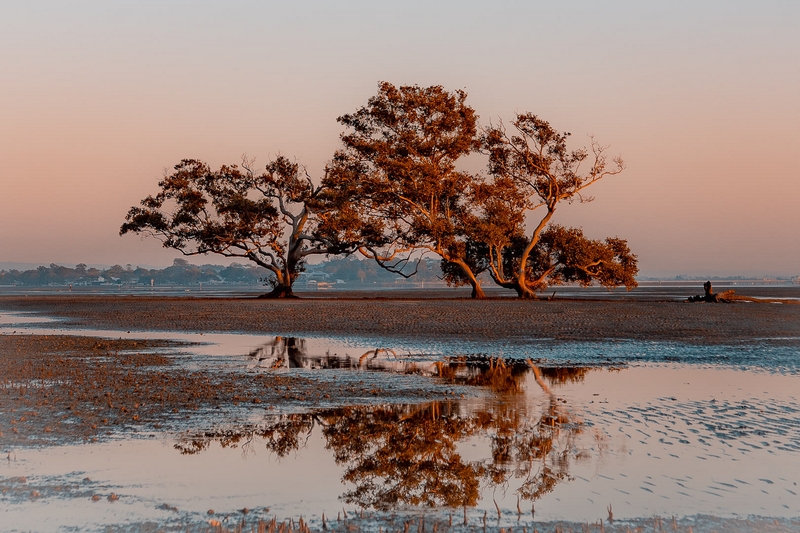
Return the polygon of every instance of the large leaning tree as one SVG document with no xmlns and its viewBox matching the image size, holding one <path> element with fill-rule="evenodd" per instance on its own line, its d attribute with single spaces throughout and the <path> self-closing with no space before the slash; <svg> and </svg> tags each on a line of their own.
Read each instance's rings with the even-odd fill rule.
<svg viewBox="0 0 800 533">
<path fill-rule="evenodd" d="M 119 234 L 134 233 L 153 236 L 161 241 L 164 247 L 175 249 L 188 256 L 212 253 L 227 257 L 244 258 L 268 270 L 265 280 L 272 290 L 263 297 L 292 297 L 292 284 L 302 272 L 305 260 L 310 255 L 334 252 L 329 244 L 314 236 L 313 207 L 320 192 L 302 167 L 280 155 L 267 164 L 264 172 L 258 173 L 253 170 L 251 161 L 245 161 L 240 165 L 223 166 L 214 172 L 206 163 L 196 160 L 183 160 L 159 182 L 160 192 L 141 201 L 141 206 L 131 208 Z"/>
<path fill-rule="evenodd" d="M 376 95 L 354 113 L 341 116 L 338 121 L 350 129 L 341 136 L 343 147 L 335 153 L 323 181 L 326 208 L 321 215 L 321 229 L 328 239 L 354 244 L 362 254 L 377 261 L 383 268 L 405 276 L 410 275 L 408 267 L 415 255 L 430 253 L 437 255 L 459 272 L 460 280 L 471 285 L 473 297 L 483 297 L 484 293 L 467 259 L 466 248 L 466 226 L 473 217 L 471 197 L 479 178 L 456 168 L 457 161 L 475 150 L 479 144 L 476 113 L 465 102 L 467 95 L 464 91 L 449 92 L 441 87 L 396 86 L 382 81 Z"/>
<path fill-rule="evenodd" d="M 608 160 L 605 148 L 592 140 L 591 151 L 585 149 L 569 150 L 566 144 L 570 134 L 557 131 L 546 121 L 531 113 L 517 114 L 510 133 L 502 123 L 483 130 L 482 148 L 489 156 L 489 178 L 482 195 L 476 197 L 475 218 L 472 228 L 471 261 L 481 270 L 487 270 L 495 283 L 502 287 L 515 290 L 521 298 L 534 298 L 537 291 L 549 285 L 573 280 L 587 285 L 595 280 L 606 286 L 624 285 L 629 288 L 635 286 L 636 259 L 622 239 L 608 239 L 604 242 L 588 240 L 580 230 L 549 227 L 559 203 L 576 201 L 587 202 L 593 199 L 585 195 L 585 190 L 605 177 L 616 175 L 624 170 L 625 164 L 619 157 Z"/>
<path fill-rule="evenodd" d="M 586 238 L 581 229 L 564 227 L 559 225 L 550 225 L 540 234 L 539 241 L 528 256 L 526 274 L 527 283 L 534 290 L 541 290 L 551 285 L 559 285 L 570 282 L 576 282 L 585 287 L 595 283 L 610 289 L 621 285 L 631 289 L 637 286 L 635 276 L 638 271 L 637 258 L 630 250 L 625 239 L 607 238 L 602 241 Z M 512 271 L 518 267 L 518 262 L 530 241 L 521 233 L 504 251 L 503 262 L 506 271 Z"/>
<path fill-rule="evenodd" d="M 611 238 L 596 240 L 585 237 L 581 229 L 550 225 L 541 232 L 537 243 L 528 255 L 526 273 L 527 284 L 534 293 L 554 285 L 560 285 L 572 282 L 586 287 L 596 283 L 609 289 L 624 286 L 629 290 L 638 286 L 635 277 L 638 271 L 637 258 L 630 250 L 625 239 Z M 503 271 L 514 272 L 518 267 L 520 258 L 529 244 L 528 238 L 521 229 L 516 233 L 501 238 L 505 243 L 499 256 Z M 484 242 L 468 241 L 467 246 L 467 257 L 475 273 L 480 274 L 490 269 L 492 253 L 490 246 Z M 443 262 L 442 268 L 446 281 L 452 284 L 463 283 L 460 271 Z M 520 297 L 531 297 L 521 293 Z"/>
</svg>

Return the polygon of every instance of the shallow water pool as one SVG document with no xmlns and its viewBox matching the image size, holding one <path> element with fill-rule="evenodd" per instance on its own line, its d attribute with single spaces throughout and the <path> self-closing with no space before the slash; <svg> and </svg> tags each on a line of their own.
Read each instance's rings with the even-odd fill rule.
<svg viewBox="0 0 800 533">
<path fill-rule="evenodd" d="M 298 411 L 254 409 L 248 417 L 188 420 L 179 432 L 112 435 L 108 441 L 91 444 L 4 448 L 0 477 L 3 522 L 17 530 L 55 531 L 70 527 L 101 530 L 109 525 L 154 523 L 201 524 L 209 520 L 304 516 L 320 527 L 323 512 L 328 520 L 363 509 L 384 512 L 456 514 L 478 528 L 487 515 L 494 527 L 531 526 L 561 520 L 593 523 L 612 514 L 616 520 L 642 520 L 646 517 L 744 517 L 755 515 L 783 520 L 800 517 L 800 382 L 794 345 L 770 338 L 754 345 L 708 347 L 663 343 L 544 343 L 514 349 L 456 345 L 448 348 L 434 342 L 391 346 L 369 339 L 313 339 L 260 335 L 154 333 L 58 329 L 58 324 L 38 324 L 5 316 L 1 333 L 95 335 L 108 337 L 161 338 L 204 343 L 180 348 L 191 355 L 185 364 L 227 372 L 277 372 L 330 379 L 408 380 L 449 384 L 466 397 L 430 402 L 314 407 Z"/>
</svg>

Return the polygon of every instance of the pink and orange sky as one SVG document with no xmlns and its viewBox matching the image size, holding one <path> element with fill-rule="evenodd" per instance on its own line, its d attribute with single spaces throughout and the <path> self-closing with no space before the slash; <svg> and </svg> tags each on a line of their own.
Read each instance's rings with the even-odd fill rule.
<svg viewBox="0 0 800 533">
<path fill-rule="evenodd" d="M 117 235 L 128 208 L 155 190 L 163 171 L 183 158 L 200 158 L 212 164 L 237 163 L 244 152 L 264 163 L 278 152 L 296 158 L 318 176 L 337 145 L 342 128 L 334 119 L 363 105 L 376 91 L 378 81 L 463 88 L 484 123 L 509 118 L 517 111 L 532 111 L 572 134 L 575 146 L 588 144 L 589 133 L 628 161 L 627 171 L 594 187 L 594 203 L 564 207 L 557 216 L 558 223 L 583 227 L 589 237 L 627 237 L 645 276 L 704 275 L 800 275 L 800 1 L 759 1 L 612 2 L 295 2 L 4 2 L 0 12 L 0 262 L 169 265 L 177 252 L 162 249 L 156 240 Z M 197 262 L 220 262 L 213 256 Z"/>
</svg>

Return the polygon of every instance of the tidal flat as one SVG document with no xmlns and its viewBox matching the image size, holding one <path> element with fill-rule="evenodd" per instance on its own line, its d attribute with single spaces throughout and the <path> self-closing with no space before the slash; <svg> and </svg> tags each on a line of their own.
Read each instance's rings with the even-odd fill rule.
<svg viewBox="0 0 800 533">
<path fill-rule="evenodd" d="M 2 531 L 189 531 L 297 528 L 300 516 L 311 530 L 459 531 L 463 530 L 568 531 L 799 531 L 800 523 L 800 305 L 748 303 L 720 305 L 657 301 L 546 301 L 423 299 L 301 299 L 288 301 L 54 294 L 0 297 L 0 494 Z"/>
</svg>

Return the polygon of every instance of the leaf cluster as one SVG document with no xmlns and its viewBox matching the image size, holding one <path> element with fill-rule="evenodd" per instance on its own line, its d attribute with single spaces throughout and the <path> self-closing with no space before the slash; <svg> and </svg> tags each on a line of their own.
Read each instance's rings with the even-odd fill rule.
<svg viewBox="0 0 800 533">
<path fill-rule="evenodd" d="M 224 256 L 246 258 L 271 271 L 280 282 L 290 281 L 302 271 L 302 259 L 307 254 L 323 250 L 318 240 L 305 231 L 310 231 L 309 213 L 319 191 L 298 164 L 280 156 L 267 164 L 264 172 L 256 173 L 251 167 L 252 161 L 245 160 L 242 165 L 225 165 L 214 171 L 206 163 L 196 160 L 183 160 L 159 182 L 160 193 L 146 197 L 139 206 L 131 208 L 119 234 L 132 233 L 150 234 L 161 240 L 164 247 L 176 249 L 187 255 L 214 253 Z"/>
<path fill-rule="evenodd" d="M 395 86 L 385 82 L 380 85 L 378 94 L 354 113 L 341 116 L 338 120 L 351 130 L 341 136 L 343 148 L 335 153 L 323 183 L 335 215 L 326 220 L 328 227 L 372 251 L 375 258 L 392 257 L 394 252 L 423 248 L 441 255 L 451 253 L 464 220 L 469 214 L 469 192 L 473 177 L 456 169 L 457 160 L 477 149 L 477 114 L 465 103 L 466 93 L 462 91 L 448 92 L 441 87 Z M 373 252 L 382 247 L 390 252 L 381 254 Z"/>
<path fill-rule="evenodd" d="M 616 238 L 608 238 L 603 241 L 586 238 L 581 229 L 564 227 L 559 225 L 550 225 L 541 235 L 539 242 L 528 257 L 526 278 L 539 283 L 539 288 L 544 288 L 548 285 L 558 285 L 570 282 L 576 282 L 583 286 L 589 286 L 595 281 L 607 288 L 622 286 L 630 289 L 636 287 L 635 275 L 637 271 L 636 256 L 631 253 L 625 240 Z M 512 268 L 525 245 L 525 240 L 516 239 L 508 249 L 504 259 L 507 268 Z"/>
</svg>

